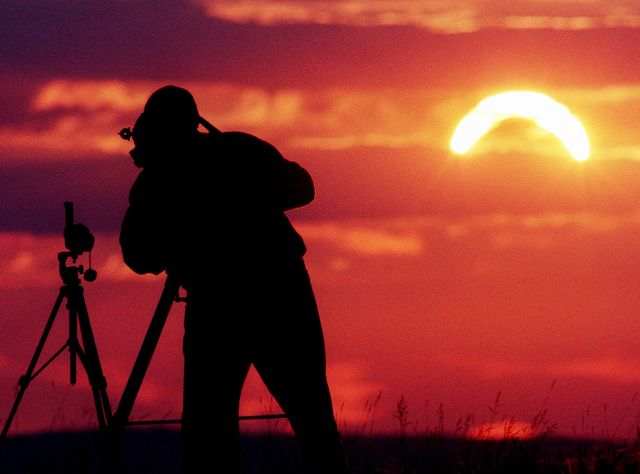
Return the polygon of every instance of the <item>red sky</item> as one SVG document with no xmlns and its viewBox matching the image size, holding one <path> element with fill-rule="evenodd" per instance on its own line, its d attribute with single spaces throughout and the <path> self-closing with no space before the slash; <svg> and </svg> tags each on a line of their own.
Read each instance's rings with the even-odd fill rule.
<svg viewBox="0 0 640 474">
<path fill-rule="evenodd" d="M 560 434 L 626 437 L 634 431 L 640 407 L 636 394 L 640 389 L 640 249 L 640 141 L 636 130 L 640 115 L 640 8 L 635 1 L 500 2 L 489 0 L 438 2 L 395 1 L 166 1 L 102 2 L 9 0 L 0 22 L 0 258 L 4 270 L 0 276 L 0 420 L 12 405 L 16 381 L 26 368 L 59 286 L 55 255 L 62 248 L 63 200 L 75 200 L 78 218 L 97 232 L 93 258 L 100 277 L 85 290 L 113 404 L 117 403 L 163 281 L 134 275 L 122 263 L 116 238 L 130 186 L 137 172 L 115 132 L 133 122 L 151 91 L 170 82 L 191 89 L 204 116 L 223 130 L 243 130 L 265 138 L 312 173 L 318 190 L 316 202 L 289 215 L 309 246 L 307 258 L 325 329 L 331 389 L 342 428 L 356 433 L 373 420 L 375 430 L 395 432 L 394 406 L 402 395 L 408 401 L 411 426 L 420 432 L 435 424 L 437 407 L 443 405 L 446 429 L 454 431 L 457 419 L 472 413 L 478 428 L 491 418 L 490 407 L 500 392 L 499 418 L 529 422 L 543 408 Z M 593 156 L 585 163 L 574 162 L 557 138 L 526 121 L 508 121 L 486 136 L 468 157 L 453 157 L 447 146 L 456 124 L 478 101 L 494 93 L 516 89 L 540 90 L 570 108 L 587 129 Z M 66 359 L 61 359 L 30 386 L 13 432 L 84 427 L 93 423 L 87 383 L 68 388 Z M 182 312 L 173 314 L 136 407 L 135 416 L 180 415 Z M 272 402 L 253 373 L 243 395 L 243 413 L 267 412 Z M 57 336 L 61 346 L 66 328 L 61 319 Z M 381 394 L 373 416 L 366 408 Z"/>
</svg>

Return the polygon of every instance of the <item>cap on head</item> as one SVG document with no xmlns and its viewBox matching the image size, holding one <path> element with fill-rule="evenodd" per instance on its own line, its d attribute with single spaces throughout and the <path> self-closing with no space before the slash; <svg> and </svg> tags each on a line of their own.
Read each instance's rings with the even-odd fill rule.
<svg viewBox="0 0 640 474">
<path fill-rule="evenodd" d="M 194 99 L 191 93 L 185 89 L 173 85 L 169 85 L 161 88 L 152 93 L 145 105 L 143 114 L 146 125 L 147 131 L 160 136 L 166 136 L 167 133 L 171 136 L 181 136 L 195 132 L 198 128 L 199 116 L 198 110 Z"/>
</svg>

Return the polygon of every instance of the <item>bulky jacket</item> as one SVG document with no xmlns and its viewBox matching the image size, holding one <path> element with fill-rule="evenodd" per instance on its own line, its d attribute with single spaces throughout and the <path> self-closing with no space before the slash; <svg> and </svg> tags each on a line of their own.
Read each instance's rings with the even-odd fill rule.
<svg viewBox="0 0 640 474">
<path fill-rule="evenodd" d="M 165 270 L 176 272 L 186 287 L 218 270 L 241 267 L 264 261 L 281 265 L 301 258 L 306 251 L 303 241 L 283 212 L 310 203 L 314 198 L 314 187 L 310 175 L 299 164 L 286 160 L 272 145 L 249 134 L 238 132 L 212 134 L 199 134 L 178 150 L 167 151 L 167 156 L 154 157 L 154 162 L 143 169 L 132 186 L 129 197 L 129 206 L 121 227 L 120 242 L 125 262 L 134 272 L 158 274 Z"/>
</svg>

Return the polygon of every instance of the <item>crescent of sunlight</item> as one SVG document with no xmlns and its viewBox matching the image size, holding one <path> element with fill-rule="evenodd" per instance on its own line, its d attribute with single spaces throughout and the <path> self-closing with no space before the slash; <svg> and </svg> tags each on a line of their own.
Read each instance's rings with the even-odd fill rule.
<svg viewBox="0 0 640 474">
<path fill-rule="evenodd" d="M 504 120 L 512 118 L 519 118 L 531 120 L 538 126 L 548 131 L 557 137 L 564 145 L 575 160 L 580 161 L 588 160 L 590 153 L 590 147 L 587 133 L 577 117 L 572 114 L 568 108 L 550 97 L 542 93 L 529 91 L 510 91 L 488 97 L 477 104 L 459 123 L 452 137 L 450 144 L 451 149 L 455 154 L 462 155 L 466 153 L 486 134 Z"/>
</svg>

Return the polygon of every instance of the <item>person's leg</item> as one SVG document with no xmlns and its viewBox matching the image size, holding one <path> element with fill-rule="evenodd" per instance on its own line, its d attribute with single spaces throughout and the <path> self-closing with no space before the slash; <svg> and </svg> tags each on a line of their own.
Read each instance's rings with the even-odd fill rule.
<svg viewBox="0 0 640 474">
<path fill-rule="evenodd" d="M 257 341 L 253 363 L 267 387 L 286 413 L 297 438 L 301 453 L 310 472 L 326 474 L 341 474 L 346 472 L 346 464 L 334 415 L 330 393 L 326 377 L 325 348 L 319 316 L 313 291 L 306 271 L 302 265 L 300 269 L 275 276 L 264 287 L 263 298 L 266 304 L 263 314 L 258 316 L 262 337 Z"/>
<path fill-rule="evenodd" d="M 184 358 L 184 386 L 182 440 L 183 474 L 220 472 L 221 466 L 226 466 L 223 472 L 238 473 L 240 464 L 238 410 L 242 386 L 250 366 L 249 357 L 241 341 L 242 337 L 237 318 L 228 319 L 230 312 L 211 299 L 211 291 L 190 291 L 185 318 Z"/>
</svg>

